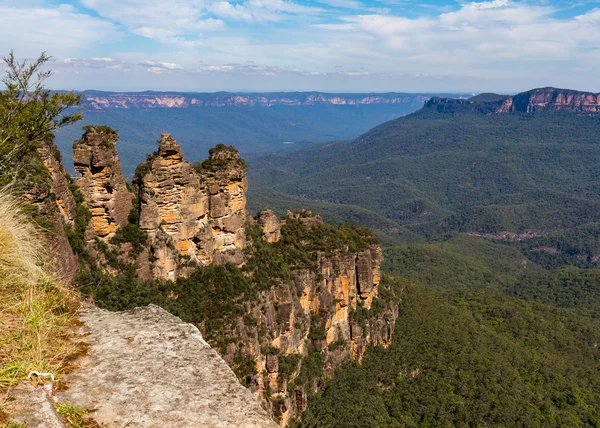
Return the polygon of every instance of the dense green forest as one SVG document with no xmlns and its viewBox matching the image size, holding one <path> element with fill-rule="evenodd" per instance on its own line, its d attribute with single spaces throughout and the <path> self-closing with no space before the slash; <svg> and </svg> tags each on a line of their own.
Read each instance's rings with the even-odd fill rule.
<svg viewBox="0 0 600 428">
<path fill-rule="evenodd" d="M 436 237 L 451 231 L 487 233 L 536 231 L 546 233 L 597 222 L 600 211 L 600 146 L 597 132 L 600 117 L 563 113 L 509 114 L 489 115 L 472 113 L 452 114 L 425 108 L 417 113 L 385 123 L 352 141 L 315 146 L 291 153 L 259 158 L 250 161 L 249 178 L 253 188 L 267 188 L 308 199 L 336 205 L 353 205 L 375 212 L 423 237 Z"/>
<path fill-rule="evenodd" d="M 300 426 L 309 427 L 395 427 L 492 426 L 561 427 L 600 426 L 600 323 L 554 306 L 527 302 L 482 289 L 458 293 L 434 293 L 408 280 L 398 280 L 404 292 L 393 342 L 388 349 L 378 348 L 369 351 L 361 364 L 347 363 L 339 369 L 324 391 L 313 398 Z"/>
<path fill-rule="evenodd" d="M 333 222 L 352 221 L 372 227 L 386 249 L 383 270 L 392 276 L 402 298 L 392 346 L 368 351 L 362 364 L 347 363 L 339 369 L 324 391 L 313 397 L 300 425 L 310 427 L 475 426 L 600 426 L 600 264 L 600 138 L 597 134 L 600 117 L 560 113 L 512 114 L 490 115 L 475 111 L 423 109 L 415 114 L 383 124 L 355 140 L 312 147 L 287 154 L 250 160 L 251 191 L 248 197 L 281 212 L 304 204 Z M 482 100 L 494 102 L 497 98 L 485 95 Z"/>
</svg>

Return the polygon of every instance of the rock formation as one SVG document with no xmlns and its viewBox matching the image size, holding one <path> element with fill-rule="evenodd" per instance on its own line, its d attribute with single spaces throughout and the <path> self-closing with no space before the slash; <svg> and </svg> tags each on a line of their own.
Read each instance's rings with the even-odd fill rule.
<svg viewBox="0 0 600 428">
<path fill-rule="evenodd" d="M 87 355 L 77 361 L 77 369 L 61 380 L 68 388 L 52 388 L 51 384 L 46 389 L 18 388 L 13 392 L 11 405 L 17 422 L 33 427 L 65 427 L 73 425 L 62 422 L 53 409 L 55 403 L 67 403 L 89 411 L 85 416 L 90 426 L 166 427 L 179 428 L 197 427 L 218 428 L 234 427 L 245 428 L 264 428 L 277 426 L 259 404 L 239 382 L 232 371 L 214 349 L 207 344 L 196 327 L 186 323 L 157 306 L 152 305 L 125 312 L 110 312 L 92 308 L 82 314 L 79 336 L 89 347 Z"/>
<path fill-rule="evenodd" d="M 38 147 L 38 153 L 43 164 L 48 169 L 44 180 L 38 180 L 34 186 L 24 196 L 37 210 L 36 218 L 42 227 L 47 230 L 48 244 L 47 254 L 52 268 L 65 282 L 70 283 L 77 273 L 78 261 L 68 241 L 65 226 L 69 227 L 73 225 L 76 214 L 76 203 L 69 188 L 70 180 L 60 160 L 60 153 L 52 142 L 41 142 Z"/>
<path fill-rule="evenodd" d="M 230 317 L 209 332 L 226 361 L 234 367 L 255 367 L 256 374 L 242 379 L 265 408 L 284 425 L 305 410 L 309 395 L 319 390 L 335 368 L 347 359 L 360 360 L 368 346 L 390 344 L 397 315 L 397 304 L 391 301 L 373 304 L 382 286 L 380 267 L 382 252 L 369 233 L 359 228 L 345 228 L 324 224 L 322 218 L 307 211 L 291 213 L 280 219 L 272 210 L 262 210 L 253 221 L 246 211 L 246 164 L 233 147 L 218 145 L 209 151 L 209 158 L 193 165 L 186 161 L 180 146 L 169 134 L 161 135 L 156 152 L 137 168 L 131 193 L 122 175 L 116 149 L 117 133 L 107 128 L 90 126 L 74 148 L 75 169 L 82 175 L 75 182 L 92 214 L 85 235 L 95 269 L 105 269 L 107 275 L 119 275 L 119 269 L 135 266 L 142 279 L 174 280 L 187 276 L 201 265 L 231 263 L 242 269 L 237 272 L 257 291 L 248 299 L 241 298 Z M 46 165 L 52 173 L 57 200 L 55 204 L 65 223 L 78 222 L 75 203 L 68 193 L 69 184 L 55 162 L 46 154 Z M 84 400 L 84 394 L 97 398 L 104 393 L 87 383 L 83 393 L 71 390 L 73 400 Z M 113 409 L 118 405 L 107 399 L 106 406 Z M 117 358 L 128 358 L 129 367 L 134 364 L 132 355 Z M 282 270 L 272 269 L 272 264 L 282 263 Z M 174 300 L 179 298 L 174 292 L 167 297 Z M 104 323 L 102 315 L 95 322 Z M 84 225 L 78 229 L 83 236 Z"/>
<path fill-rule="evenodd" d="M 220 263 L 229 262 L 237 264 L 243 263 L 243 256 L 241 252 L 246 247 L 245 225 L 247 214 L 245 193 L 248 188 L 246 164 L 241 158 L 237 150 L 232 147 L 220 144 L 209 151 L 210 157 L 201 164 L 201 175 L 205 182 L 209 196 L 212 236 L 214 244 L 215 262 Z"/>
<path fill-rule="evenodd" d="M 290 281 L 275 281 L 272 289 L 260 295 L 259 299 L 248 304 L 246 315 L 237 320 L 237 328 L 231 335 L 237 340 L 228 346 L 225 358 L 231 364 L 242 354 L 256 361 L 256 376 L 247 380 L 254 394 L 284 426 L 307 407 L 307 394 L 318 391 L 325 377 L 331 377 L 336 366 L 349 359 L 360 360 L 368 346 L 390 344 L 397 315 L 396 303 L 384 303 L 385 309 L 375 312 L 369 311 L 381 285 L 380 264 L 384 258 L 378 245 L 372 243 L 359 251 L 341 250 L 330 253 L 321 252 L 317 254 L 316 269 L 299 269 L 292 272 Z M 323 225 L 322 219 L 307 212 L 289 214 L 282 220 L 277 219 L 271 211 L 262 211 L 257 218 L 257 223 L 263 232 L 263 239 L 268 242 L 285 240 L 285 232 L 280 230 L 279 225 L 296 222 L 308 230 L 314 229 L 317 234 Z M 305 378 L 304 369 L 311 354 L 323 363 L 323 375 L 311 379 Z M 276 241 L 272 238 L 274 229 L 280 235 Z"/>
<path fill-rule="evenodd" d="M 434 97 L 425 103 L 425 108 L 434 108 L 438 111 L 451 113 L 460 112 L 466 112 L 490 114 L 515 112 L 528 113 L 543 111 L 549 111 L 570 112 L 582 114 L 600 114 L 600 94 L 563 89 L 551 88 L 538 88 L 513 96 L 505 96 L 494 94 L 482 94 L 469 99 L 457 99 Z"/>
<path fill-rule="evenodd" d="M 140 228 L 148 233 L 151 254 L 154 260 L 154 276 L 165 279 L 175 279 L 179 273 L 180 262 L 186 258 L 196 263 L 207 264 L 212 261 L 213 246 L 209 218 L 209 202 L 205 184 L 190 164 L 184 160 L 181 148 L 170 135 L 164 134 L 158 142 L 159 146 L 158 152 L 150 158 L 147 163 L 137 170 L 136 185 L 139 189 L 140 205 Z"/>
<path fill-rule="evenodd" d="M 132 195 L 129 191 L 124 177 L 122 173 L 117 151 L 115 146 L 118 139 L 118 133 L 107 127 L 99 126 L 97 127 L 88 127 L 82 138 L 74 144 L 74 168 L 82 176 L 75 181 L 87 203 L 92 215 L 89 225 L 89 230 L 86 234 L 86 238 L 90 243 L 96 238 L 106 241 L 113 237 L 118 229 L 126 226 L 128 222 L 128 216 L 132 207 Z"/>
<path fill-rule="evenodd" d="M 258 213 L 257 222 L 260 226 L 264 237 L 266 241 L 270 243 L 279 242 L 281 238 L 281 224 L 279 219 L 276 214 L 271 209 L 265 209 Z"/>
<path fill-rule="evenodd" d="M 238 153 L 232 148 L 213 149 L 210 158 L 196 169 L 184 159 L 182 149 L 169 134 L 164 134 L 158 142 L 159 148 L 136 172 L 135 184 L 139 191 L 140 205 L 140 228 L 148 233 L 150 254 L 153 260 L 154 277 L 173 280 L 185 273 L 190 264 L 201 264 L 231 262 L 237 264 L 243 263 L 242 251 L 245 247 L 246 192 L 247 188 L 246 169 Z"/>
</svg>

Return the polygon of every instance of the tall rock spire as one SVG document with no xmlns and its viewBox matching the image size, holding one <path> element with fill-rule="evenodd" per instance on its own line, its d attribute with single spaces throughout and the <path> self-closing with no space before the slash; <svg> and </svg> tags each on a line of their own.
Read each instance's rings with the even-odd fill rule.
<svg viewBox="0 0 600 428">
<path fill-rule="evenodd" d="M 88 205 L 92 215 L 86 238 L 89 242 L 97 237 L 107 242 L 115 234 L 118 229 L 126 226 L 128 222 L 128 216 L 132 207 L 132 195 L 128 190 L 126 181 L 122 173 L 116 145 L 118 138 L 117 132 L 105 126 L 89 126 L 82 138 L 74 144 L 74 169 L 82 175 L 75 181 Z"/>
<path fill-rule="evenodd" d="M 158 142 L 159 148 L 136 172 L 135 185 L 139 188 L 140 202 L 140 227 L 148 233 L 151 257 L 154 262 L 154 276 L 164 279 L 174 279 L 185 274 L 187 262 L 202 264 L 230 262 L 241 264 L 243 259 L 242 251 L 245 247 L 246 192 L 247 184 L 245 164 L 235 149 L 223 146 L 211 150 L 211 157 L 196 168 L 184 159 L 181 148 L 170 134 L 163 134 Z"/>
</svg>

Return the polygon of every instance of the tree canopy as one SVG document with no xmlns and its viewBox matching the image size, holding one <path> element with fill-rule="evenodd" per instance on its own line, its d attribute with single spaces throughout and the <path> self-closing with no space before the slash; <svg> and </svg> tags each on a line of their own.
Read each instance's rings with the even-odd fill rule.
<svg viewBox="0 0 600 428">
<path fill-rule="evenodd" d="M 72 92 L 62 92 L 52 91 L 45 87 L 46 80 L 52 76 L 53 72 L 44 68 L 51 59 L 44 51 L 35 61 L 24 60 L 19 61 L 11 50 L 8 55 L 1 57 L 7 68 L 2 82 L 6 88 L 0 92 L 0 184 L 5 185 L 17 181 L 22 185 L 34 183 L 40 172 L 40 161 L 37 155 L 31 156 L 41 144 L 52 144 L 54 131 L 62 127 L 79 121 L 82 117 L 81 113 L 72 111 L 72 107 L 80 106 L 83 95 Z"/>
</svg>

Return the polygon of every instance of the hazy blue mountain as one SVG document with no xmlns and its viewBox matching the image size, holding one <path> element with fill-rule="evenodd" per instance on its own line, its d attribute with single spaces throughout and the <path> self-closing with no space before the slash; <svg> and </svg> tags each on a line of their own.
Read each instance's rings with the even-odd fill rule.
<svg viewBox="0 0 600 428">
<path fill-rule="evenodd" d="M 145 159 L 145 154 L 155 150 L 155 142 L 162 132 L 170 132 L 181 144 L 189 160 L 204 159 L 209 148 L 220 142 L 235 145 L 246 158 L 257 154 L 283 151 L 317 142 L 351 139 L 380 123 L 406 115 L 420 108 L 433 95 L 392 93 L 380 94 L 329 94 L 313 92 L 273 93 L 188 93 L 166 92 L 117 93 L 85 90 L 84 121 L 59 133 L 56 141 L 67 161 L 71 158 L 71 144 L 82 135 L 81 126 L 88 124 L 107 124 L 120 132 L 119 151 L 125 174 L 130 176 L 138 163 Z"/>
<path fill-rule="evenodd" d="M 600 137 L 597 131 L 600 125 L 600 115 L 594 112 L 598 98 L 592 94 L 543 89 L 520 94 L 513 98 L 485 96 L 483 101 L 433 99 L 419 112 L 381 124 L 352 141 L 317 145 L 292 152 L 250 159 L 249 181 L 254 188 L 267 188 L 323 203 L 358 206 L 374 212 L 423 237 L 432 237 L 455 231 L 482 234 L 529 233 L 538 238 L 588 224 L 581 232 L 589 235 L 593 223 L 600 223 Z M 591 100 L 587 106 L 577 100 L 577 96 Z M 262 200 L 275 199 L 275 194 L 265 194 Z M 586 256 L 595 257 L 594 250 L 588 248 Z M 272 201 L 272 205 L 285 209 L 285 205 Z M 572 235 L 569 240 L 580 247 Z"/>
</svg>

